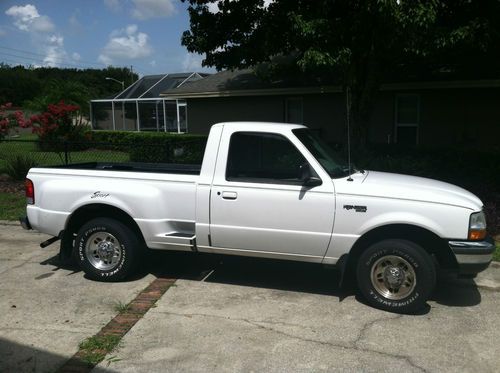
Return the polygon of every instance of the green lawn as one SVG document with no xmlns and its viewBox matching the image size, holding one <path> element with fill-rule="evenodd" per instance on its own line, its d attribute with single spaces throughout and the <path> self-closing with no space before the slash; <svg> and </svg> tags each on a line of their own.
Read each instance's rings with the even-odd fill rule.
<svg viewBox="0 0 500 373">
<path fill-rule="evenodd" d="M 25 196 L 21 193 L 6 193 L 0 192 L 0 220 L 17 220 L 21 216 L 26 215 L 26 200 Z"/>
</svg>

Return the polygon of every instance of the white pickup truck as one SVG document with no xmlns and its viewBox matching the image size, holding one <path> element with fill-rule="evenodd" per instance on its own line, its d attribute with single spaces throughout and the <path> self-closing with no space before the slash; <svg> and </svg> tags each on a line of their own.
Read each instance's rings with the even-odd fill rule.
<svg viewBox="0 0 500 373">
<path fill-rule="evenodd" d="M 459 274 L 472 276 L 488 267 L 495 246 L 486 235 L 486 225 L 482 202 L 474 195 L 459 187 L 430 179 L 387 173 L 350 169 L 322 140 L 305 126 L 275 123 L 235 122 L 215 124 L 211 129 L 201 166 L 96 163 L 59 167 L 31 169 L 26 179 L 27 217 L 21 219 L 22 226 L 55 236 L 46 245 L 61 238 L 61 255 L 73 255 L 89 277 L 110 281 L 123 279 L 137 267 L 141 254 L 147 249 L 191 251 L 282 259 L 336 265 L 346 274 L 354 274 L 360 291 L 371 305 L 383 309 L 406 313 L 416 311 L 425 305 L 434 288 L 437 268 L 456 270 Z"/>
</svg>

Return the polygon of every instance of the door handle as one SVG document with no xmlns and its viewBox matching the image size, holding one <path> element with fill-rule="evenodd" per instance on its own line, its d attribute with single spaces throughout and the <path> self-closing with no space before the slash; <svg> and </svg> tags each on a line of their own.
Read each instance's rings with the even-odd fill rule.
<svg viewBox="0 0 500 373">
<path fill-rule="evenodd" d="M 222 197 L 223 199 L 232 200 L 236 200 L 237 198 L 237 192 L 233 192 L 225 191 L 223 192 L 222 193 Z"/>
</svg>

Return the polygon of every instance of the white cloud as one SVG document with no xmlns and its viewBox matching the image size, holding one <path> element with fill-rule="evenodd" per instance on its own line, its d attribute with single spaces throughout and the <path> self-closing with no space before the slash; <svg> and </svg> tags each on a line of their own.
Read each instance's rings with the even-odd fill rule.
<svg viewBox="0 0 500 373">
<path fill-rule="evenodd" d="M 63 65 L 69 59 L 64 47 L 64 40 L 63 36 L 56 34 L 47 35 L 55 30 L 55 26 L 51 19 L 46 15 L 41 15 L 38 11 L 35 5 L 29 4 L 21 6 L 12 6 L 4 13 L 13 18 L 14 25 L 20 30 L 27 32 L 31 35 L 31 40 L 38 50 L 45 55 L 42 62 L 46 66 L 58 66 Z"/>
<path fill-rule="evenodd" d="M 157 66 L 156 65 L 156 60 L 152 60 L 149 64 L 153 67 Z"/>
<path fill-rule="evenodd" d="M 122 7 L 119 1 L 120 0 L 104 0 L 104 3 L 106 7 L 107 7 L 114 12 L 118 12 L 121 11 Z"/>
<path fill-rule="evenodd" d="M 209 3 L 207 4 L 209 12 L 214 14 L 219 12 L 218 2 L 214 2 L 216 3 Z"/>
<path fill-rule="evenodd" d="M 152 54 L 152 48 L 148 42 L 149 36 L 145 33 L 138 31 L 137 25 L 130 25 L 125 28 L 127 29 L 116 30 L 112 32 L 106 45 L 102 50 L 98 58 L 99 61 L 105 64 L 111 64 L 118 59 L 124 59 L 128 60 L 133 59 L 138 59 L 147 57 Z"/>
<path fill-rule="evenodd" d="M 203 68 L 202 67 L 202 62 L 204 58 L 204 55 L 191 53 L 186 53 L 186 54 L 183 61 L 182 66 L 184 72 L 198 71 Z"/>
<path fill-rule="evenodd" d="M 219 12 L 219 8 L 218 5 L 221 0 L 217 0 L 219 1 L 214 1 L 216 2 L 206 4 L 208 8 L 209 12 L 214 14 Z M 275 0 L 264 0 L 264 3 L 262 8 L 267 9 L 267 7 Z M 235 1 L 233 0 L 227 0 L 230 1 Z"/>
<path fill-rule="evenodd" d="M 37 9 L 34 5 L 29 4 L 22 6 L 12 6 L 4 13 L 14 18 L 14 25 L 19 29 L 23 31 L 45 32 L 49 32 L 54 31 L 55 27 L 51 20 L 48 16 L 42 15 L 39 14 Z"/>
<path fill-rule="evenodd" d="M 34 19 L 31 25 L 31 30 L 37 32 L 50 32 L 54 30 L 55 28 L 54 24 L 52 22 L 48 16 L 41 16 Z"/>
<path fill-rule="evenodd" d="M 144 20 L 152 18 L 157 18 L 168 17 L 176 13 L 177 11 L 174 4 L 172 0 L 132 0 L 135 6 L 131 11 L 132 17 L 140 20 Z"/>
<path fill-rule="evenodd" d="M 54 67 L 64 63 L 68 56 L 64 48 L 64 40 L 63 36 L 59 35 L 52 35 L 46 39 L 47 44 L 45 50 L 46 55 L 43 61 L 46 66 L 50 66 Z"/>
<path fill-rule="evenodd" d="M 81 58 L 80 54 L 76 52 L 72 53 L 72 59 L 76 61 L 79 61 Z"/>
</svg>

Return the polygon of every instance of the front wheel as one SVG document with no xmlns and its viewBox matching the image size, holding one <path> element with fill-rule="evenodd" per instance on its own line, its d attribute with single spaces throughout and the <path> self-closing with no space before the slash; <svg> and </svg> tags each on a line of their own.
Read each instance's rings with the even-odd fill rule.
<svg viewBox="0 0 500 373">
<path fill-rule="evenodd" d="M 359 290 L 371 305 L 384 310 L 401 313 L 415 313 L 424 307 L 434 288 L 436 280 L 436 269 L 431 257 L 419 245 L 406 240 L 392 239 L 377 242 L 364 251 L 359 260 L 357 268 L 357 277 Z"/>
<path fill-rule="evenodd" d="M 103 281 L 117 281 L 122 279 L 129 275 L 136 269 L 142 249 L 142 245 L 136 234 L 121 222 L 108 218 L 98 218 L 90 221 L 83 225 L 79 231 L 75 240 L 78 262 L 85 273 L 92 279 Z"/>
</svg>

